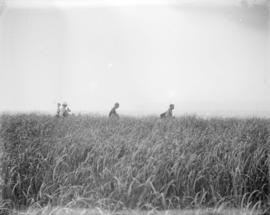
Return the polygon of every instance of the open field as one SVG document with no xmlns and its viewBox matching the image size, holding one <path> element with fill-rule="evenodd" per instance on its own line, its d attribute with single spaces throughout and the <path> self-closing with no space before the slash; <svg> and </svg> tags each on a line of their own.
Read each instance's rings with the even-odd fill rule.
<svg viewBox="0 0 270 215">
<path fill-rule="evenodd" d="M 110 211 L 122 211 L 135 209 L 134 214 L 148 214 L 155 209 L 170 210 L 170 212 L 158 212 L 154 214 L 173 214 L 180 209 L 187 209 L 183 214 L 201 214 L 197 211 L 187 211 L 189 209 L 194 209 L 212 207 L 220 208 L 227 207 L 246 208 L 252 210 L 268 207 L 269 197 L 269 159 L 268 155 L 270 120 L 253 118 L 248 119 L 222 118 L 203 119 L 193 116 L 186 116 L 170 120 L 161 120 L 155 117 L 137 118 L 125 117 L 119 120 L 110 120 L 105 117 L 86 115 L 72 116 L 64 119 L 45 115 L 27 114 L 20 115 L 3 115 L 1 119 L 1 145 L 3 149 L 2 166 L 2 173 L 4 182 L 2 198 L 10 203 L 5 206 L 21 209 L 31 206 L 42 208 L 49 204 L 53 207 L 59 207 L 57 214 L 62 214 L 63 207 L 68 209 L 70 214 L 100 214 L 95 211 L 80 210 L 75 212 L 69 208 L 101 208 L 101 212 Z M 221 214 L 235 214 L 240 212 L 231 210 Z"/>
</svg>

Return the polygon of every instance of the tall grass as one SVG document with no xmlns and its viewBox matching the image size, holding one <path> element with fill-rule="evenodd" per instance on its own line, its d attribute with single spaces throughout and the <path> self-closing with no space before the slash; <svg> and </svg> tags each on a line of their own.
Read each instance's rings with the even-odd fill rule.
<svg viewBox="0 0 270 215">
<path fill-rule="evenodd" d="M 153 117 L 145 118 L 123 118 L 119 120 L 111 120 L 104 117 L 86 115 L 69 117 L 64 119 L 43 115 L 27 114 L 29 115 L 3 115 L 1 119 L 1 144 L 3 148 L 2 165 L 2 173 L 4 181 L 3 198 L 10 201 L 15 207 L 34 205 L 41 207 L 48 204 L 69 207 L 99 207 L 105 209 L 115 210 L 129 208 L 152 209 L 169 209 L 203 207 L 215 206 L 225 204 L 232 206 L 242 206 L 247 205 L 258 206 L 267 204 L 269 188 L 269 161 L 268 154 L 270 121 L 256 118 L 246 119 L 222 118 L 203 119 L 192 116 L 182 117 L 170 120 L 161 120 Z"/>
</svg>

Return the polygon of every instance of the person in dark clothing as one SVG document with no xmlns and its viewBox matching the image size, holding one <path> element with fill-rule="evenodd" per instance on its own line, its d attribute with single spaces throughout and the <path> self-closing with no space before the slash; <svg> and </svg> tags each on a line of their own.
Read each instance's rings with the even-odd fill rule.
<svg viewBox="0 0 270 215">
<path fill-rule="evenodd" d="M 170 104 L 169 109 L 165 112 L 160 115 L 160 118 L 172 118 L 173 117 L 173 113 L 172 112 L 174 108 L 174 104 Z"/>
<path fill-rule="evenodd" d="M 61 103 L 57 103 L 57 110 L 56 117 L 60 117 L 61 107 Z"/>
<path fill-rule="evenodd" d="M 114 107 L 112 108 L 109 114 L 109 117 L 115 118 L 119 118 L 119 116 L 117 112 L 116 113 L 116 108 L 117 110 L 120 106 L 119 103 L 115 103 Z"/>
</svg>

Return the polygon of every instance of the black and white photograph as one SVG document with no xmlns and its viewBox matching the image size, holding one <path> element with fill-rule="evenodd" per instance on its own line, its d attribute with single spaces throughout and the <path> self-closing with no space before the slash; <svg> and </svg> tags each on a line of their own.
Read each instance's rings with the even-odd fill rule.
<svg viewBox="0 0 270 215">
<path fill-rule="evenodd" d="M 270 214 L 270 0 L 0 0 L 0 214 L 7 215 L 265 215 Z"/>
</svg>

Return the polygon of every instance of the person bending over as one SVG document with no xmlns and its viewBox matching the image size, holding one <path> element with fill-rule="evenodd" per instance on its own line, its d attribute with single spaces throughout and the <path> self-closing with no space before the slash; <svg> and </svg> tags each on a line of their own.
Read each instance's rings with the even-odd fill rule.
<svg viewBox="0 0 270 215">
<path fill-rule="evenodd" d="M 120 107 L 119 103 L 115 103 L 114 107 L 113 107 L 109 113 L 109 117 L 112 118 L 119 118 L 119 116 L 117 112 L 115 111 Z"/>
<path fill-rule="evenodd" d="M 172 118 L 173 117 L 173 113 L 172 112 L 174 108 L 174 104 L 170 104 L 169 109 L 165 112 L 160 115 L 160 118 Z"/>
</svg>

